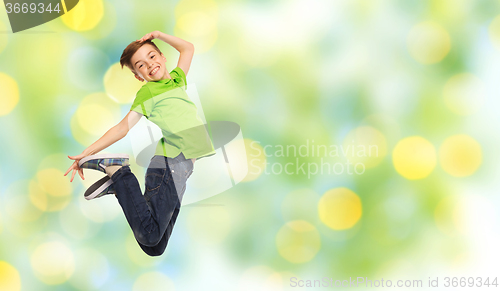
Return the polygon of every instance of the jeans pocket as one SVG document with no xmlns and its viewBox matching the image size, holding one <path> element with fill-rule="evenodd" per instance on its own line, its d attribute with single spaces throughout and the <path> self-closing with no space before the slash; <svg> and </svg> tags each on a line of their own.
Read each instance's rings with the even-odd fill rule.
<svg viewBox="0 0 500 291">
<path fill-rule="evenodd" d="M 156 169 L 148 169 L 146 174 L 145 181 L 145 186 L 146 190 L 144 196 L 146 196 L 146 200 L 149 200 L 153 195 L 157 194 L 163 181 L 166 171 L 166 169 L 154 168 Z"/>
</svg>

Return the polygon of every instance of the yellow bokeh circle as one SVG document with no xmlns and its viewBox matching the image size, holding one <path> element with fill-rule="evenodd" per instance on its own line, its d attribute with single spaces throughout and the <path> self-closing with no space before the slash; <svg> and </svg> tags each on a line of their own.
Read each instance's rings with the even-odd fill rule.
<svg viewBox="0 0 500 291">
<path fill-rule="evenodd" d="M 104 15 L 104 6 L 102 0 L 84 0 L 86 1 L 81 1 L 71 10 L 67 13 L 61 16 L 63 23 L 69 28 L 75 31 L 85 31 L 90 30 L 97 26 L 102 19 Z"/>
<path fill-rule="evenodd" d="M 28 183 L 28 192 L 31 203 L 40 210 L 50 212 L 63 210 L 68 205 L 72 197 L 72 185 L 67 176 L 65 177 L 63 172 L 55 168 L 45 168 L 38 171 L 36 175 L 36 179 L 32 180 Z"/>
<path fill-rule="evenodd" d="M 399 141 L 394 148 L 392 157 L 394 166 L 397 172 L 404 177 L 411 180 L 421 179 L 427 177 L 432 172 L 436 165 L 436 151 L 433 145 L 423 137 L 417 136 L 411 136 Z"/>
<path fill-rule="evenodd" d="M 218 36 L 217 32 L 216 17 L 204 12 L 198 11 L 191 12 L 184 15 L 179 18 L 175 27 L 174 30 L 176 34 L 190 40 L 196 47 L 196 53 L 202 53 L 211 49 L 217 40 Z"/>
<path fill-rule="evenodd" d="M 429 21 L 416 24 L 409 33 L 407 43 L 409 51 L 412 57 L 419 62 L 425 64 L 432 64 L 440 62 L 449 52 L 451 47 L 451 41 L 448 32 L 440 25 L 434 22 Z"/>
<path fill-rule="evenodd" d="M 8 263 L 4 261 L 0 261 L 0 290 L 5 291 L 20 291 L 21 289 L 21 279 L 18 270 L 14 267 Z"/>
<path fill-rule="evenodd" d="M 215 15 L 216 17 L 218 13 L 217 8 L 217 3 L 213 0 L 183 0 L 178 2 L 178 4 L 175 9 L 175 17 L 178 18 L 187 13 L 194 11 L 207 11 L 205 12 Z"/>
<path fill-rule="evenodd" d="M 459 177 L 463 177 L 471 175 L 478 169 L 482 162 L 482 154 L 481 145 L 476 140 L 469 136 L 464 134 L 460 135 L 456 135 L 449 137 L 444 141 L 439 150 L 439 159 L 441 167 L 448 173 L 453 176 Z"/>
<path fill-rule="evenodd" d="M 50 212 L 59 211 L 65 208 L 69 203 L 71 199 L 71 195 L 60 196 L 56 196 L 49 194 L 45 191 L 37 180 L 31 180 L 29 183 L 29 198 L 32 204 L 38 209 L 42 211 Z"/>
<path fill-rule="evenodd" d="M 313 259 L 318 252 L 321 246 L 321 242 L 319 233 L 314 225 L 302 220 L 296 220 L 287 223 L 279 230 L 276 236 L 276 245 L 279 253 L 283 258 L 292 263 L 304 263 Z"/>
<path fill-rule="evenodd" d="M 117 22 L 117 13 L 116 9 L 119 8 L 112 3 L 108 1 L 103 1 L 104 6 L 103 9 L 102 16 L 98 22 L 97 25 L 93 26 L 91 30 L 81 31 L 80 35 L 88 39 L 93 40 L 100 39 L 104 39 L 107 37 L 115 30 Z M 94 24 L 89 22 L 89 26 Z M 94 22 L 98 19 L 94 19 L 92 21 Z"/>
<path fill-rule="evenodd" d="M 351 228 L 358 222 L 362 215 L 362 206 L 360 198 L 355 193 L 349 189 L 342 187 L 329 190 L 322 196 L 318 204 L 318 211 L 320 219 L 327 226 L 335 230 L 343 230 Z"/>
<path fill-rule="evenodd" d="M 349 132 L 345 138 L 343 144 L 344 149 L 346 149 L 346 157 L 351 163 L 356 164 L 360 163 L 364 164 L 365 168 L 373 168 L 379 164 L 387 154 L 387 144 L 385 136 L 378 130 L 370 126 L 361 126 Z"/>
<path fill-rule="evenodd" d="M 105 107 L 99 104 L 86 104 L 88 105 L 83 105 L 78 108 L 77 116 L 80 126 L 87 132 L 91 134 L 98 134 L 101 130 L 101 122 L 105 124 L 113 124 L 114 119 L 110 111 Z M 96 122 L 94 118 L 99 119 Z"/>
<path fill-rule="evenodd" d="M 469 115 L 477 112 L 483 104 L 486 93 L 485 84 L 477 77 L 469 73 L 463 73 L 451 77 L 444 86 L 443 96 L 446 106 L 453 112 L 460 115 Z"/>
<path fill-rule="evenodd" d="M 19 101 L 19 90 L 17 82 L 13 78 L 6 74 L 0 72 L 0 116 L 8 114 L 15 108 Z"/>
<path fill-rule="evenodd" d="M 188 33 L 194 37 L 203 37 L 211 33 L 216 30 L 216 18 L 212 17 L 208 14 L 201 11 L 195 11 L 193 12 L 189 12 L 180 16 L 177 25 L 179 29 L 187 33 Z"/>
<path fill-rule="evenodd" d="M 36 177 L 42 190 L 43 190 L 50 195 L 57 197 L 62 197 L 71 195 L 72 187 L 71 183 L 68 178 L 64 176 L 64 172 L 63 172 L 58 169 L 53 168 L 44 169 L 39 171 L 36 175 Z"/>
<path fill-rule="evenodd" d="M 154 271 L 156 272 L 151 272 L 140 275 L 133 285 L 132 291 L 156 291 L 175 290 L 175 287 L 173 281 L 163 273 Z"/>
<path fill-rule="evenodd" d="M 120 104 L 125 104 L 130 103 L 135 99 L 136 94 L 139 90 L 146 82 L 141 82 L 135 78 L 133 74 L 128 67 L 124 66 L 123 69 L 119 63 L 115 63 L 108 69 L 104 77 L 104 87 L 106 92 L 111 99 Z"/>
<path fill-rule="evenodd" d="M 36 276 L 43 282 L 50 285 L 55 285 L 64 283 L 70 278 L 73 273 L 75 266 L 73 253 L 66 245 L 61 242 L 54 241 L 41 244 L 35 250 L 31 256 L 31 264 Z"/>
<path fill-rule="evenodd" d="M 71 117 L 70 125 L 71 131 L 75 139 L 82 145 L 87 146 L 99 138 L 108 130 L 119 122 L 120 116 L 120 110 L 119 105 L 115 102 L 105 93 L 95 93 L 87 96 L 83 99 L 72 118 Z"/>
<path fill-rule="evenodd" d="M 196 46 L 196 53 L 202 53 L 211 49 L 217 40 L 218 35 L 217 30 L 218 11 L 216 2 L 211 0 L 184 0 L 179 2 L 175 10 L 175 15 L 177 20 L 174 29 L 175 34 L 182 38 L 188 39 Z"/>
</svg>

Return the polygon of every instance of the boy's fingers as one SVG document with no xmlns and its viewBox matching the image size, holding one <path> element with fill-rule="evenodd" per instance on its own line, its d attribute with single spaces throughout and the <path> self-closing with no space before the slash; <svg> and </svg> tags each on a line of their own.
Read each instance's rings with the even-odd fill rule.
<svg viewBox="0 0 500 291">
<path fill-rule="evenodd" d="M 65 176 L 74 168 L 74 164 L 77 162 L 74 162 L 68 169 L 64 175 Z"/>
<path fill-rule="evenodd" d="M 152 38 L 152 33 L 148 33 L 139 40 L 137 41 L 142 42 L 149 39 L 154 38 L 153 36 Z"/>
<path fill-rule="evenodd" d="M 78 171 L 80 176 L 82 179 L 83 180 L 84 180 L 83 171 L 83 169 L 81 169 Z"/>
<path fill-rule="evenodd" d="M 76 172 L 74 171 L 76 170 L 73 170 L 72 175 L 70 181 L 71 183 L 73 180 Z"/>
</svg>

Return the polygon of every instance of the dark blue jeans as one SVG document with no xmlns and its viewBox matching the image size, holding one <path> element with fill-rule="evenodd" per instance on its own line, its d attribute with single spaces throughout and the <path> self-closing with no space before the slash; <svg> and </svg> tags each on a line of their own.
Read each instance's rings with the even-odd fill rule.
<svg viewBox="0 0 500 291">
<path fill-rule="evenodd" d="M 136 177 L 131 171 L 129 166 L 125 166 L 116 171 L 111 178 L 116 192 L 116 196 L 137 241 L 144 252 L 151 256 L 160 256 L 165 250 L 180 210 L 181 203 L 184 192 L 187 179 L 193 172 L 193 164 L 190 159 L 186 159 L 182 153 L 174 158 L 167 158 L 163 156 L 154 156 L 151 161 L 146 173 L 145 184 L 145 193 L 143 195 Z"/>
</svg>

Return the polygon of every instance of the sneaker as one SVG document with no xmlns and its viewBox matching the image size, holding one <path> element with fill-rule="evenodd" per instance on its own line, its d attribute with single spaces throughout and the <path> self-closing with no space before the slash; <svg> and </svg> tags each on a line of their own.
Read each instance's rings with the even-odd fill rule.
<svg viewBox="0 0 500 291">
<path fill-rule="evenodd" d="M 129 156 L 126 154 L 97 154 L 95 155 L 91 155 L 81 159 L 79 162 L 79 167 L 81 168 L 92 169 L 100 171 L 105 173 L 105 167 L 114 165 L 123 166 L 129 166 Z"/>
<path fill-rule="evenodd" d="M 105 176 L 96 182 L 87 189 L 84 195 L 85 199 L 90 200 L 101 197 L 108 194 L 114 194 L 116 193 L 113 186 L 113 182 L 110 178 L 109 176 Z"/>
</svg>

